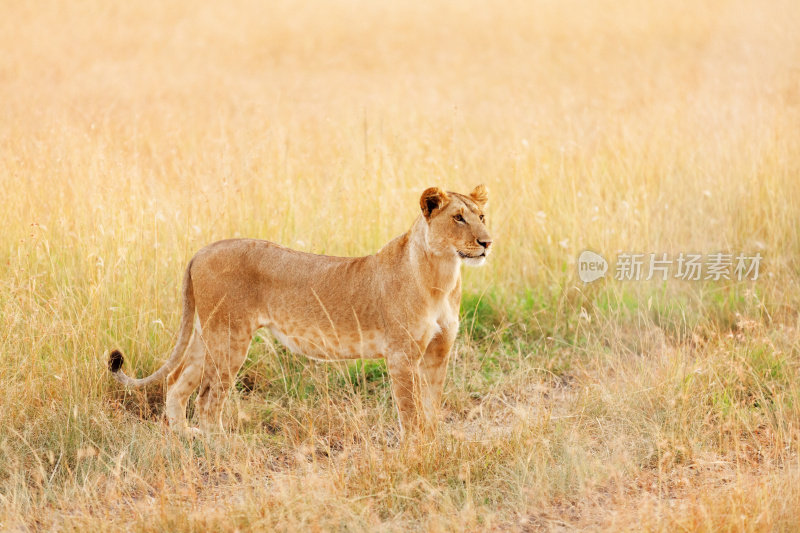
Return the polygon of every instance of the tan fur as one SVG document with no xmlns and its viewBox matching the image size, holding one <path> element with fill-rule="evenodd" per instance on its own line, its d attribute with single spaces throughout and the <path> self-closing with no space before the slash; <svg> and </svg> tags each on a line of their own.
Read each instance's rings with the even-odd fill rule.
<svg viewBox="0 0 800 533">
<path fill-rule="evenodd" d="M 486 188 L 480 185 L 469 196 L 428 188 L 419 199 L 422 213 L 407 232 L 391 241 L 374 255 L 354 258 L 324 256 L 295 251 L 264 240 L 235 239 L 216 242 L 200 250 L 190 261 L 184 279 L 184 309 L 178 341 L 168 361 L 150 377 L 136 380 L 119 371 L 123 361 L 120 352 L 114 351 L 108 364 L 116 379 L 126 385 L 140 387 L 169 376 L 166 410 L 170 425 L 177 431 L 187 431 L 185 412 L 189 396 L 199 387 L 196 409 L 201 431 L 221 430 L 221 412 L 228 391 L 247 354 L 251 339 L 258 328 L 269 328 L 290 350 L 323 360 L 385 357 L 401 425 L 404 429 L 434 426 L 449 356 L 458 329 L 461 292 L 461 263 L 481 264 L 490 250 L 491 239 L 482 216 L 488 197 Z"/>
</svg>

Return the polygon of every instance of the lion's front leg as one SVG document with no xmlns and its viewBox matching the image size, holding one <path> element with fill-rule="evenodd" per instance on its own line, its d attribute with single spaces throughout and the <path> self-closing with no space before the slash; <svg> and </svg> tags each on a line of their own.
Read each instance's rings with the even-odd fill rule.
<svg viewBox="0 0 800 533">
<path fill-rule="evenodd" d="M 420 424 L 420 378 L 419 357 L 415 357 L 406 352 L 396 352 L 387 357 L 387 367 L 391 381 L 392 394 L 398 413 L 401 431 L 405 435 L 415 432 Z"/>
<path fill-rule="evenodd" d="M 444 328 L 430 341 L 420 364 L 420 402 L 422 407 L 423 421 L 426 427 L 431 430 L 435 429 L 438 421 L 441 404 L 441 397 L 450 354 L 456 336 L 458 325 L 452 327 Z"/>
</svg>

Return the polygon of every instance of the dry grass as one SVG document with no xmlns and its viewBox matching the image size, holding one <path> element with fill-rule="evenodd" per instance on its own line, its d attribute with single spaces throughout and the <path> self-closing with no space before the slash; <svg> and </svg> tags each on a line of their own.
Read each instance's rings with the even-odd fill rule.
<svg viewBox="0 0 800 533">
<path fill-rule="evenodd" d="M 102 2 L 2 2 L 0 9 L 0 197 L 0 530 L 522 530 L 579 528 L 617 530 L 792 530 L 800 521 L 800 334 L 798 330 L 800 251 L 800 9 L 795 1 L 665 2 L 615 1 L 457 2 Z M 182 268 L 195 250 L 212 239 L 240 235 L 263 237 L 302 249 L 337 254 L 367 254 L 411 225 L 420 191 L 434 183 L 463 190 L 483 181 L 492 189 L 491 224 L 498 243 L 489 267 L 466 272 L 462 330 L 445 393 L 446 419 L 435 441 L 417 445 L 399 444 L 383 364 L 319 365 L 288 355 L 267 338 L 256 341 L 228 408 L 231 436 L 187 443 L 170 435 L 163 425 L 161 389 L 125 395 L 104 371 L 103 351 L 121 345 L 140 374 L 157 368 L 174 340 Z M 573 261 L 584 247 L 604 252 L 760 251 L 767 260 L 757 282 L 579 283 Z"/>
</svg>

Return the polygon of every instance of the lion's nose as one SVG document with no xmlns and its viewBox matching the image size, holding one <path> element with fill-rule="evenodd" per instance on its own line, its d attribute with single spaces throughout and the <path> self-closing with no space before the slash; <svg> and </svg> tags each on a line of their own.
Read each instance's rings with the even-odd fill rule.
<svg viewBox="0 0 800 533">
<path fill-rule="evenodd" d="M 481 239 L 476 239 L 477 243 L 481 246 L 487 250 L 492 243 L 492 240 L 488 238 L 485 238 Z"/>
</svg>

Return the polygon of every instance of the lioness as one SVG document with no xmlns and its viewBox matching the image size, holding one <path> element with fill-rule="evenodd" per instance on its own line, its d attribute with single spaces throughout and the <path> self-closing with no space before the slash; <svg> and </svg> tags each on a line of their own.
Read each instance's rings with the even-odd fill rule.
<svg viewBox="0 0 800 533">
<path fill-rule="evenodd" d="M 229 389 L 246 356 L 251 339 L 258 328 L 267 327 L 289 350 L 322 360 L 373 358 L 385 357 L 402 431 L 434 427 L 449 356 L 458 329 L 461 292 L 460 264 L 483 265 L 493 243 L 483 215 L 488 198 L 487 188 L 480 184 L 467 196 L 433 187 L 424 191 L 420 199 L 421 214 L 407 232 L 388 243 L 374 255 L 353 258 L 328 256 L 299 252 L 267 241 L 251 239 L 220 240 L 203 248 L 188 262 L 183 281 L 183 311 L 178 338 L 169 360 L 148 378 L 134 379 L 120 371 L 124 361 L 120 350 L 112 350 L 107 364 L 115 379 L 126 386 L 141 387 L 168 377 L 166 412 L 170 427 L 179 432 L 188 431 L 185 412 L 190 394 L 199 386 L 196 402 L 200 431 L 222 430 L 221 411 Z"/>
</svg>

